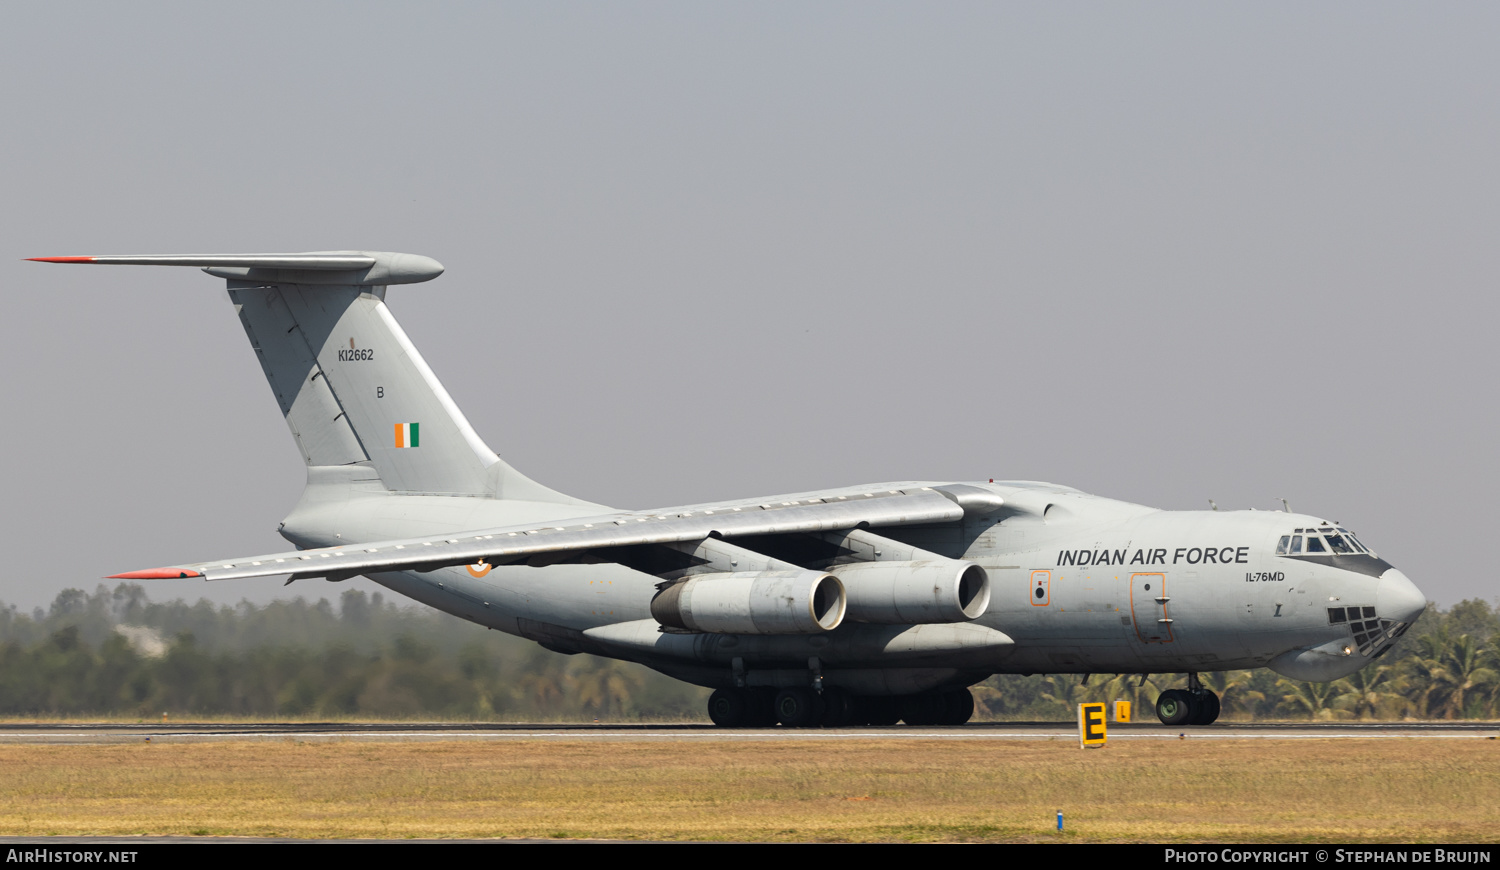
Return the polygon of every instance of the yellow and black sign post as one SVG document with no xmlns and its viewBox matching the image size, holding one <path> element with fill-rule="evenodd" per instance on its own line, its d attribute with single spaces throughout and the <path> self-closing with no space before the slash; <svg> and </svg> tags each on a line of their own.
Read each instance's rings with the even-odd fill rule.
<svg viewBox="0 0 1500 870">
<path fill-rule="evenodd" d="M 1106 727 L 1106 705 L 1102 703 L 1086 703 L 1078 705 L 1080 748 L 1105 745 L 1107 740 Z"/>
</svg>

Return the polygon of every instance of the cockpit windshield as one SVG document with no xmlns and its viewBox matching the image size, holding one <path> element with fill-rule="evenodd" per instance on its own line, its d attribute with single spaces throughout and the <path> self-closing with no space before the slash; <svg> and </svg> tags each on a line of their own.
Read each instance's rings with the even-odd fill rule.
<svg viewBox="0 0 1500 870">
<path fill-rule="evenodd" d="M 1344 555 L 1374 555 L 1353 533 L 1341 527 L 1311 527 L 1294 529 L 1292 534 L 1280 536 L 1276 550 L 1277 555 L 1327 554 Z"/>
</svg>

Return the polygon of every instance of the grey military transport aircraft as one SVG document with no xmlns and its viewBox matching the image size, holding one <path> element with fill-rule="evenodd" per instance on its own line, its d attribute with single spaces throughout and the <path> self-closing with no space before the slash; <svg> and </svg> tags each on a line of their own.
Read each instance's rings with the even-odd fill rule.
<svg viewBox="0 0 1500 870">
<path fill-rule="evenodd" d="M 1298 680 L 1327 681 L 1351 674 L 1383 654 L 1423 611 L 1426 599 L 1409 580 L 1338 523 L 1285 511 L 1165 511 L 1091 495 L 1065 486 L 1030 481 L 893 482 L 649 510 L 617 510 L 564 495 L 526 477 L 497 456 L 475 432 L 391 315 L 384 301 L 389 286 L 432 280 L 444 270 L 433 258 L 397 253 L 344 251 L 294 254 L 57 257 L 41 262 L 193 266 L 221 279 L 307 466 L 307 487 L 279 530 L 297 549 L 116 574 L 121 579 L 198 578 L 217 580 L 280 576 L 341 581 L 357 575 L 437 609 L 566 654 L 587 653 L 636 662 L 713 691 L 708 714 L 720 726 L 959 725 L 973 714 L 971 686 L 993 674 L 1186 674 L 1185 686 L 1159 695 L 1155 713 L 1169 725 L 1206 725 L 1216 720 L 1220 701 L 1197 678 L 1204 671 L 1266 667 Z"/>
</svg>

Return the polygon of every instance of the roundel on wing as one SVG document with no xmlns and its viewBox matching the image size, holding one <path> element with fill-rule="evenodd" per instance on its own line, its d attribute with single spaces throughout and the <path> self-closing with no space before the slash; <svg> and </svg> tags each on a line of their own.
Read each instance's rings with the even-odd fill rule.
<svg viewBox="0 0 1500 870">
<path fill-rule="evenodd" d="M 482 560 L 474 564 L 466 566 L 468 572 L 472 577 L 481 578 L 487 575 L 493 567 Z"/>
</svg>

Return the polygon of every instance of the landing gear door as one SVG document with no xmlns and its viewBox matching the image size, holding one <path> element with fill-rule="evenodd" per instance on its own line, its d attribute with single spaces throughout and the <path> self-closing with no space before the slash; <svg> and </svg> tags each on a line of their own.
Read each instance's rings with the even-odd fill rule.
<svg viewBox="0 0 1500 870">
<path fill-rule="evenodd" d="M 1171 619 L 1168 614 L 1168 599 L 1164 573 L 1138 573 L 1131 576 L 1131 608 L 1137 636 L 1144 643 L 1169 643 L 1173 640 Z"/>
</svg>

